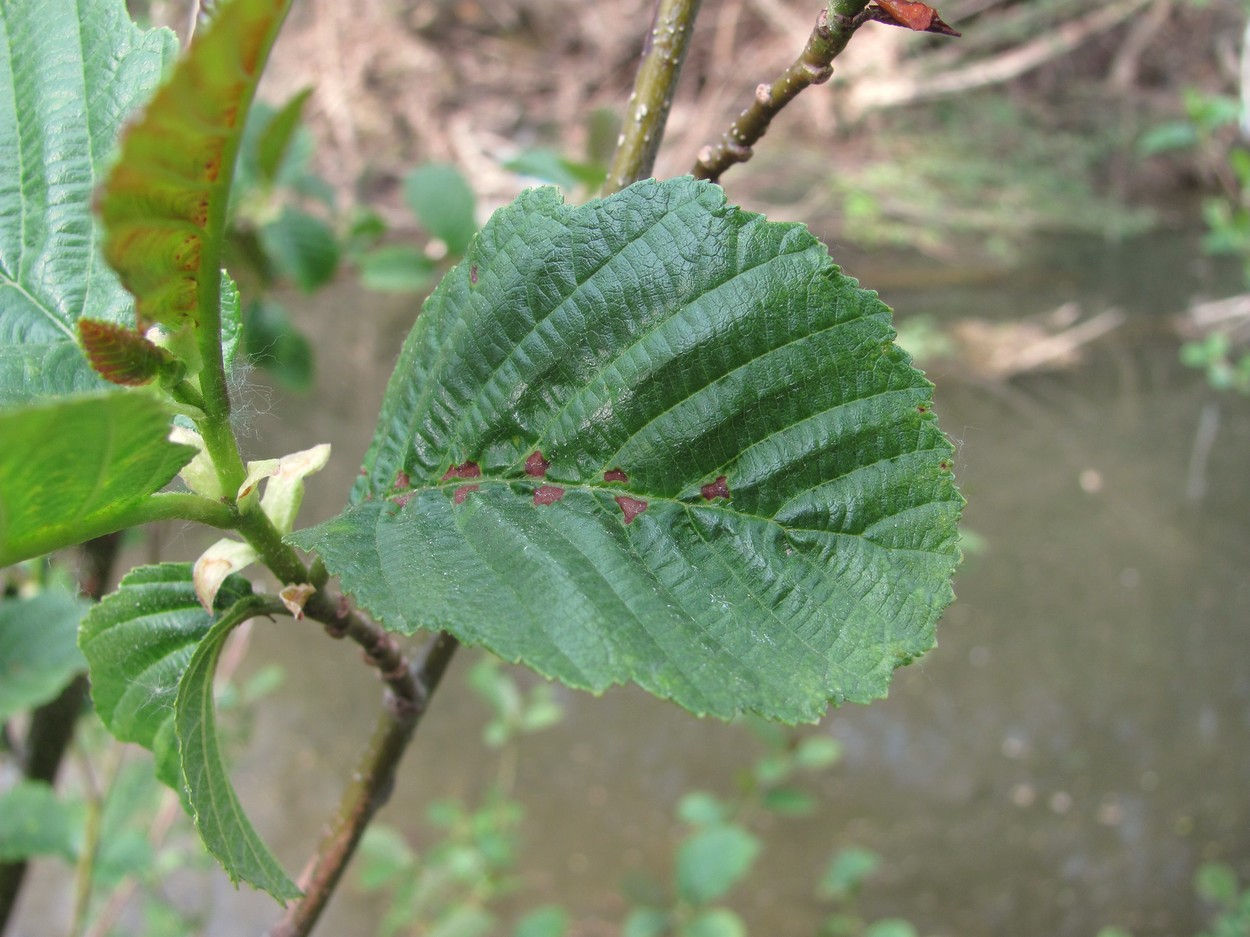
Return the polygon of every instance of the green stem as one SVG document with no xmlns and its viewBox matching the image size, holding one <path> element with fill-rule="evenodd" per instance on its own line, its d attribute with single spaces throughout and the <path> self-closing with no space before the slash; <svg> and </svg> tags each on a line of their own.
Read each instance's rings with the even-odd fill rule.
<svg viewBox="0 0 1250 937">
<path fill-rule="evenodd" d="M 831 63 L 843 50 L 856 30 L 867 20 L 864 12 L 869 0 L 831 0 L 819 15 L 814 29 L 798 59 L 778 78 L 770 84 L 764 83 L 757 86 L 753 103 L 742 112 L 716 144 L 705 146 L 700 152 L 692 172 L 695 177 L 716 182 L 731 165 L 748 161 L 753 153 L 752 147 L 765 134 L 773 117 L 806 87 L 827 81 L 833 74 Z"/>
<path fill-rule="evenodd" d="M 671 107 L 674 92 L 689 45 L 701 0 L 656 0 L 653 17 L 625 117 L 624 127 L 602 194 L 611 194 L 652 173 Z"/>
<path fill-rule="evenodd" d="M 308 583 L 311 577 L 308 569 L 293 548 L 282 540 L 282 536 L 257 504 L 253 504 L 250 509 L 239 514 L 236 529 L 259 554 L 262 562 L 284 584 Z"/>
</svg>

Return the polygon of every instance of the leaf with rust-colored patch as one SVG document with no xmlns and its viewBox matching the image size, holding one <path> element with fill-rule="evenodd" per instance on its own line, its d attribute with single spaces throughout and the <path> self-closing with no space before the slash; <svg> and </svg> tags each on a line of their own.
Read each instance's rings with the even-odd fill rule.
<svg viewBox="0 0 1250 937">
<path fill-rule="evenodd" d="M 924 3 L 910 0 L 877 0 L 878 7 L 885 12 L 891 22 L 915 31 L 925 31 L 958 37 L 961 34 L 942 21 L 936 10 Z"/>
<path fill-rule="evenodd" d="M 111 383 L 126 386 L 141 386 L 155 380 L 163 368 L 173 365 L 174 360 L 169 354 L 136 330 L 116 324 L 88 319 L 79 319 L 77 325 L 80 341 L 93 369 Z"/>
<path fill-rule="evenodd" d="M 264 64 L 291 0 L 234 0 L 222 5 L 207 27 L 198 31 L 188 51 L 139 119 L 123 133 L 120 155 L 99 199 L 99 213 L 105 228 L 104 255 L 134 298 L 140 327 L 156 322 L 175 330 L 187 323 L 198 328 L 205 318 L 215 318 L 220 301 L 221 255 L 234 163 L 247 112 Z"/>
<path fill-rule="evenodd" d="M 338 517 L 287 539 L 319 555 L 358 602 L 390 630 L 444 629 L 567 684 L 596 691 L 630 680 L 695 712 L 727 717 L 745 709 L 785 721 L 818 719 L 830 701 L 867 700 L 884 693 L 893 669 L 932 646 L 936 618 L 949 599 L 961 500 L 942 464 L 952 452 L 928 410 L 933 388 L 893 343 L 889 309 L 834 267 L 825 247 L 799 225 L 774 223 L 726 204 L 721 188 L 688 179 L 641 182 L 605 199 L 568 207 L 552 189 L 529 190 L 491 219 L 427 302 L 401 352 L 351 506 Z M 386 500 L 401 470 L 411 480 L 411 498 L 401 510 Z"/>
</svg>

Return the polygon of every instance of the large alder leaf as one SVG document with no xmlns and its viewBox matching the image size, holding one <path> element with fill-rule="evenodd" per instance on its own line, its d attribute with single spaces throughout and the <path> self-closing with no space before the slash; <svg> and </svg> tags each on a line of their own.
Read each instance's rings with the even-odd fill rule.
<svg viewBox="0 0 1250 937">
<path fill-rule="evenodd" d="M 152 93 L 177 51 L 176 38 L 167 30 L 143 30 L 131 23 L 123 0 L 6 0 L 0 4 L 0 407 L 103 386 L 78 348 L 74 324 L 82 317 L 133 325 L 133 302 L 100 254 L 98 230 L 91 215 L 92 192 L 111 155 L 123 120 Z"/>
<path fill-rule="evenodd" d="M 0 722 L 5 722 L 21 711 L 42 705 L 55 697 L 86 664 L 75 643 L 78 625 L 88 607 L 87 603 L 78 597 L 60 589 L 49 589 L 29 597 L 6 597 L 0 600 Z"/>
<path fill-rule="evenodd" d="M 889 308 L 840 273 L 820 243 L 798 224 L 777 224 L 727 205 L 719 187 L 682 179 L 643 183 L 578 209 L 564 205 L 552 188 L 530 191 L 496 214 L 428 301 L 399 358 L 351 505 L 341 516 L 289 539 L 318 553 L 360 603 L 392 630 L 442 629 L 573 686 L 597 690 L 628 679 L 697 713 L 727 717 L 743 709 L 785 721 L 815 720 L 829 703 L 883 696 L 892 671 L 933 646 L 935 621 L 950 601 L 961 499 L 951 479 L 951 451 L 932 414 L 931 386 L 893 342 Z"/>
<path fill-rule="evenodd" d="M 196 454 L 193 447 L 169 442 L 170 415 L 163 403 L 147 393 L 118 392 L 65 399 L 0 412 L 0 567 L 149 520 L 149 500 Z"/>
<path fill-rule="evenodd" d="M 185 325 L 214 328 L 220 302 L 220 262 L 230 190 L 240 139 L 261 71 L 291 0 L 233 0 L 220 6 L 208 25 L 197 33 L 189 51 L 137 121 L 124 133 L 119 161 L 108 178 L 99 208 L 107 232 L 103 252 L 134 296 L 140 324 L 158 323 L 175 330 Z"/>
</svg>

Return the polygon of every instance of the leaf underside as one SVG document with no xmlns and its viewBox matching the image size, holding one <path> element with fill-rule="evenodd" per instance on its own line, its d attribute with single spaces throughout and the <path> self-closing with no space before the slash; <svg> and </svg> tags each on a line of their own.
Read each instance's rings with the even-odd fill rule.
<svg viewBox="0 0 1250 937">
<path fill-rule="evenodd" d="M 205 310 L 217 310 L 221 249 L 234 162 L 247 112 L 269 50 L 291 0 L 233 0 L 197 36 L 188 55 L 154 97 L 141 120 L 130 127 L 122 140 L 120 159 L 110 175 L 100 202 L 100 214 L 107 231 L 103 252 L 133 295 L 140 324 L 159 323 L 174 330 L 188 323 L 196 329 Z"/>
<path fill-rule="evenodd" d="M 629 680 L 694 712 L 728 717 L 744 709 L 784 721 L 815 720 L 829 703 L 883 696 L 892 670 L 933 646 L 935 621 L 951 598 L 961 500 L 951 477 L 951 448 L 932 415 L 931 386 L 893 342 L 889 308 L 840 272 L 820 243 L 798 224 L 777 224 L 727 205 L 719 188 L 692 179 L 642 183 L 580 208 L 565 206 L 554 189 L 532 190 L 495 215 L 429 300 L 401 353 L 351 505 L 341 516 L 290 539 L 318 552 L 350 593 L 391 630 L 442 629 L 573 686 L 595 690 Z"/>
</svg>

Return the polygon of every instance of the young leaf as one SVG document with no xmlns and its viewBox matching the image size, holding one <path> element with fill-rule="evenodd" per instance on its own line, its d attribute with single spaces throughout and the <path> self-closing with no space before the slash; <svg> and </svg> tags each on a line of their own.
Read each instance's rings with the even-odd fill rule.
<svg viewBox="0 0 1250 937">
<path fill-rule="evenodd" d="M 34 856 L 57 855 L 71 861 L 77 852 L 79 835 L 82 825 L 83 809 L 81 803 L 60 801 L 50 785 L 40 782 L 20 781 L 16 785 L 0 794 L 0 862 L 18 862 Z"/>
<path fill-rule="evenodd" d="M 269 50 L 286 13 L 289 0 L 232 0 L 217 11 L 208 27 L 198 32 L 190 49 L 148 107 L 142 119 L 124 134 L 120 158 L 108 179 L 99 209 L 107 233 L 103 252 L 134 297 L 140 325 L 158 323 L 175 330 L 189 322 L 194 329 L 218 318 L 220 299 L 220 259 L 231 180 L 243 124 Z"/>
<path fill-rule="evenodd" d="M 677 890 L 682 899 L 694 905 L 702 905 L 722 897 L 749 871 L 760 848 L 758 840 L 744 829 L 734 824 L 703 829 L 683 842 L 677 854 L 676 877 Z"/>
<path fill-rule="evenodd" d="M 261 609 L 258 598 L 243 597 L 220 616 L 196 647 L 178 685 L 175 707 L 175 729 L 181 754 L 183 775 L 198 831 L 208 850 L 217 858 L 233 882 L 244 881 L 269 893 L 280 902 L 299 897 L 301 893 L 254 831 L 242 809 L 228 777 L 220 753 L 214 715 L 213 678 L 223 643 L 232 630 Z"/>
<path fill-rule="evenodd" d="M 299 126 L 304 106 L 313 91 L 311 86 L 295 94 L 277 111 L 265 125 L 258 138 L 256 154 L 257 167 L 261 180 L 271 186 L 276 180 L 283 163 L 287 156 L 292 139 Z"/>
<path fill-rule="evenodd" d="M 75 641 L 79 622 L 88 607 L 87 603 L 62 590 L 49 590 L 28 598 L 5 598 L 0 601 L 0 724 L 20 711 L 40 705 L 55 697 L 74 675 L 86 667 Z"/>
<path fill-rule="evenodd" d="M 74 324 L 82 317 L 119 324 L 134 324 L 132 301 L 99 253 L 91 207 L 92 191 L 110 156 L 122 121 L 151 94 L 177 50 L 176 38 L 167 30 L 142 30 L 130 21 L 124 0 L 21 0 L 0 4 L 0 408 L 50 396 L 100 388 L 106 385 L 92 372 L 77 343 Z"/>
<path fill-rule="evenodd" d="M 170 415 L 157 399 L 146 394 L 120 392 L 70 399 L 0 413 L 0 524 L 0 566 L 64 547 L 144 521 L 146 502 L 197 453 L 193 447 L 169 442 Z"/>
<path fill-rule="evenodd" d="M 191 564 L 170 563 L 135 568 L 123 578 L 117 590 L 94 607 L 83 620 L 77 642 L 88 662 L 94 707 L 110 733 L 121 741 L 134 742 L 155 752 L 157 777 L 176 790 L 182 790 L 183 781 L 174 734 L 174 703 L 179 685 L 197 646 L 201 643 L 222 612 L 252 595 L 250 583 L 237 575 L 226 580 L 217 595 L 214 615 L 207 614 L 201 605 L 194 589 Z"/>
<path fill-rule="evenodd" d="M 552 189 L 530 190 L 492 219 L 431 297 L 402 351 L 350 509 L 337 518 L 288 539 L 320 555 L 358 601 L 391 630 L 442 629 L 571 685 L 597 691 L 628 679 L 693 711 L 727 717 L 745 708 L 782 721 L 815 720 L 830 701 L 865 701 L 884 694 L 892 670 L 932 647 L 935 621 L 950 599 L 961 503 L 950 473 L 952 451 L 931 413 L 931 386 L 892 342 L 889 308 L 838 271 L 822 245 L 799 225 L 773 223 L 727 205 L 719 187 L 689 179 L 643 183 L 579 208 L 566 207 Z"/>
<path fill-rule="evenodd" d="M 463 254 L 477 229 L 475 214 L 475 195 L 461 173 L 454 166 L 435 164 L 417 168 L 408 174 L 403 185 L 405 201 L 428 232 L 443 241 L 451 254 L 458 256 Z"/>
</svg>

